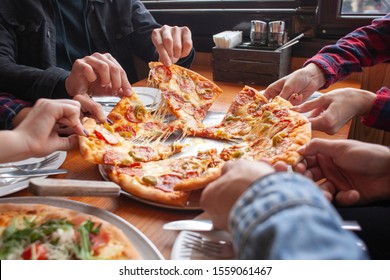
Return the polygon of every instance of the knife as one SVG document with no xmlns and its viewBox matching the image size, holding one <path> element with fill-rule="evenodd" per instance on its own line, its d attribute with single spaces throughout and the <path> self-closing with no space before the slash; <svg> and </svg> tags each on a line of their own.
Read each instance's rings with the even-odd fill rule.
<svg viewBox="0 0 390 280">
<path fill-rule="evenodd" d="M 65 179 L 41 178 L 36 178 L 29 180 L 29 188 L 34 195 L 43 196 L 106 196 L 115 197 L 119 196 L 121 192 L 121 188 L 116 184 L 112 182 L 104 181 L 82 180 Z"/>
<path fill-rule="evenodd" d="M 32 177 L 36 177 L 52 175 L 59 174 L 64 174 L 68 172 L 68 170 L 60 169 L 38 169 L 40 170 L 22 171 L 24 170 L 8 171 L 0 173 L 0 178 L 13 178 Z"/>
<path fill-rule="evenodd" d="M 175 221 L 164 224 L 163 227 L 164 230 L 173 230 L 180 231 L 184 230 L 189 231 L 212 231 L 216 229 L 214 228 L 211 220 L 177 220 L 179 221 Z M 346 230 L 357 231 L 361 231 L 361 227 L 357 221 L 342 221 L 342 223 L 341 227 Z"/>
<path fill-rule="evenodd" d="M 214 228 L 213 224 L 211 220 L 177 220 L 179 221 L 175 221 L 164 224 L 163 227 L 164 230 L 175 230 L 182 231 L 180 230 L 195 231 L 212 231 Z"/>
</svg>

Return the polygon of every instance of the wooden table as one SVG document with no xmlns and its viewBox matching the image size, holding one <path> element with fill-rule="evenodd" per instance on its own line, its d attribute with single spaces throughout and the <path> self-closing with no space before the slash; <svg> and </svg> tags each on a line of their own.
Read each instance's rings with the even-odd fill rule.
<svg viewBox="0 0 390 280">
<path fill-rule="evenodd" d="M 166 259 L 170 259 L 171 249 L 178 233 L 170 231 L 166 231 L 162 230 L 162 225 L 167 222 L 182 219 L 191 219 L 202 213 L 201 211 L 175 210 L 162 208 L 149 205 L 139 202 L 125 196 L 121 196 L 116 198 L 102 197 L 73 197 L 69 199 L 86 203 L 109 211 L 123 218 L 135 226 L 147 236 L 156 246 L 161 252 Z M 61 168 L 69 170 L 69 174 L 53 176 L 55 178 L 87 180 L 103 180 L 96 165 L 90 163 L 82 159 L 77 149 L 69 152 L 65 161 Z M 210 109 L 219 112 L 224 112 L 228 108 L 234 97 L 244 85 L 222 82 L 216 82 L 223 90 L 223 92 Z M 313 137 L 317 137 L 333 139 L 346 139 L 349 131 L 349 124 L 346 124 L 336 135 L 330 136 L 323 133 L 313 131 Z M 212 73 L 210 67 L 204 66 L 194 66 L 192 69 L 209 78 L 212 79 Z M 28 196 L 32 195 L 28 189 L 20 191 L 7 197 Z M 132 85 L 135 86 L 145 86 L 145 80 Z M 258 89 L 264 89 L 260 87 L 255 87 Z"/>
</svg>

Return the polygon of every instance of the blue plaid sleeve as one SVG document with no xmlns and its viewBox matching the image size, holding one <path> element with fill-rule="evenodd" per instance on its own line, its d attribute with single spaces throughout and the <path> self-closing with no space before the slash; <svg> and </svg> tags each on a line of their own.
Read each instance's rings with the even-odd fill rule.
<svg viewBox="0 0 390 280">
<path fill-rule="evenodd" d="M 11 129 L 13 128 L 12 121 L 13 119 L 23 108 L 32 106 L 32 103 L 22 100 L 18 99 L 12 95 L 4 93 L 0 93 L 0 129 L 4 130 L 5 129 Z"/>
</svg>

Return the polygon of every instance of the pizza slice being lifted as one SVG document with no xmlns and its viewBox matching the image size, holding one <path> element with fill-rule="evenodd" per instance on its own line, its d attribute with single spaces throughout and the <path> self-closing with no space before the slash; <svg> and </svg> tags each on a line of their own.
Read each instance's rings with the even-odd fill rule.
<svg viewBox="0 0 390 280">
<path fill-rule="evenodd" d="M 262 106 L 268 102 L 267 98 L 257 90 L 246 85 L 236 96 L 233 102 L 230 106 L 225 116 L 221 122 L 214 126 L 204 127 L 194 131 L 192 135 L 212 139 L 241 139 L 251 132 L 257 120 L 262 115 Z"/>
<path fill-rule="evenodd" d="M 91 118 L 84 118 L 82 121 L 88 136 L 79 136 L 79 145 L 81 154 L 84 159 L 95 164 L 104 164 L 126 166 L 131 165 L 137 162 L 144 162 L 160 160 L 167 158 L 172 155 L 181 151 L 184 146 L 185 145 L 178 142 L 173 142 L 169 144 L 157 141 L 140 144 L 135 144 L 131 141 L 121 136 L 120 132 L 115 132 L 113 127 L 107 123 L 101 124 L 97 124 L 95 120 Z"/>
<path fill-rule="evenodd" d="M 123 97 L 121 99 L 107 116 L 110 121 L 114 122 L 110 126 L 114 131 L 118 133 L 123 137 L 127 139 L 131 139 L 154 140 L 160 138 L 168 137 L 175 129 L 175 125 L 166 124 L 162 115 L 152 114 L 152 112 L 146 108 L 137 94 L 134 91 L 132 95 Z"/>
<path fill-rule="evenodd" d="M 182 122 L 184 129 L 195 130 L 203 126 L 202 121 L 205 117 L 207 112 L 216 98 L 220 95 L 222 91 L 218 86 L 208 79 L 197 73 L 177 65 L 172 65 L 168 68 L 159 62 L 150 62 L 149 65 L 150 69 L 148 79 L 148 86 L 155 87 L 160 89 L 164 105 L 168 107 L 169 111 Z"/>
</svg>

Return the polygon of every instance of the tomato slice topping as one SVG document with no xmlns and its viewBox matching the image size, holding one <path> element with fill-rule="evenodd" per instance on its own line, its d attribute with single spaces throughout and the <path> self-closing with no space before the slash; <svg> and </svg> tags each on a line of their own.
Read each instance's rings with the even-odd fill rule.
<svg viewBox="0 0 390 280">
<path fill-rule="evenodd" d="M 43 244 L 37 243 L 35 243 L 30 245 L 23 251 L 22 255 L 21 255 L 24 260 L 32 260 L 34 255 L 36 260 L 47 260 L 47 249 Z M 33 254 L 33 251 L 35 251 L 35 254 Z"/>
<path fill-rule="evenodd" d="M 114 134 L 109 131 L 105 128 L 101 126 L 96 126 L 94 132 L 97 137 L 98 138 L 104 140 L 108 143 L 114 145 L 119 143 L 119 141 Z"/>
</svg>

